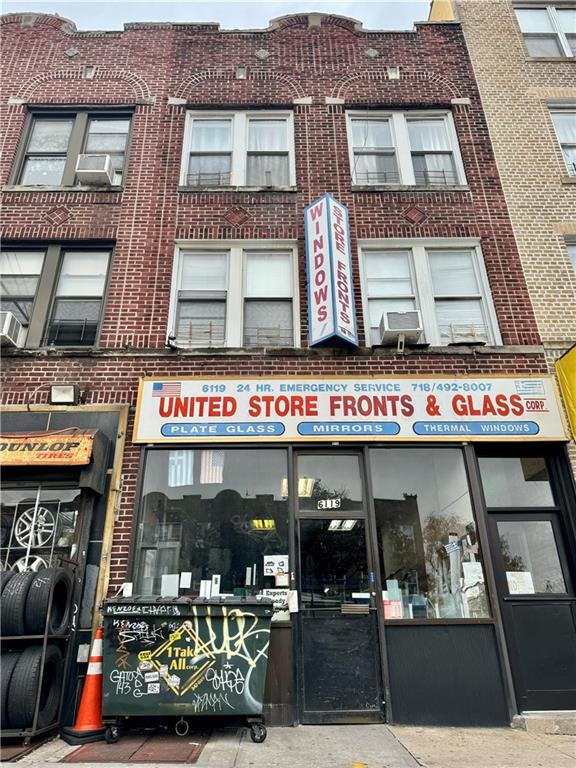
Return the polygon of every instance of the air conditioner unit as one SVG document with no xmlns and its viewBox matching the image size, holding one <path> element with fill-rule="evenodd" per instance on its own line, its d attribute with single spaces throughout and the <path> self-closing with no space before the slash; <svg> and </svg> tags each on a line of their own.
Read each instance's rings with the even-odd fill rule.
<svg viewBox="0 0 576 768">
<path fill-rule="evenodd" d="M 76 167 L 76 175 L 79 181 L 85 184 L 94 185 L 111 186 L 114 181 L 114 171 L 112 164 L 111 156 L 104 154 L 79 154 Z"/>
<path fill-rule="evenodd" d="M 18 347 L 22 329 L 22 326 L 20 322 L 12 312 L 8 311 L 0 311 L 0 342 L 1 346 L 5 347 L 9 346 Z"/>
<path fill-rule="evenodd" d="M 387 312 L 383 313 L 380 323 L 380 344 L 388 344 L 397 343 L 401 341 L 414 344 L 418 342 L 422 333 L 422 326 L 420 314 L 419 310 L 412 310 L 400 312 Z"/>
</svg>

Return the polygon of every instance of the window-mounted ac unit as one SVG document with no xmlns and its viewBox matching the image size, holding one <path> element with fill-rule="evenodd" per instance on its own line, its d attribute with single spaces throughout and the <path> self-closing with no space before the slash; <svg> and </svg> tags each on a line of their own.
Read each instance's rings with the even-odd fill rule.
<svg viewBox="0 0 576 768">
<path fill-rule="evenodd" d="M 85 184 L 89 185 L 112 186 L 114 179 L 114 171 L 112 164 L 111 156 L 106 154 L 79 154 L 76 167 L 76 175 L 79 181 Z"/>
<path fill-rule="evenodd" d="M 418 343 L 423 330 L 419 310 L 411 310 L 400 312 L 387 312 L 383 313 L 380 323 L 380 344 L 387 344 L 397 343 L 401 340 L 404 342 L 413 344 Z"/>
<path fill-rule="evenodd" d="M 15 347 L 19 347 L 19 339 L 21 335 L 22 327 L 21 323 L 11 311 L 0 311 L 0 342 L 1 346 L 6 347 L 10 346 Z"/>
</svg>

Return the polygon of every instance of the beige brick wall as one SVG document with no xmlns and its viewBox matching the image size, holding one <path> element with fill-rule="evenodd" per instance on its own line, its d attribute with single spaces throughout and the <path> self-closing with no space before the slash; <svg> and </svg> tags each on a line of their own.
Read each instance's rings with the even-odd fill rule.
<svg viewBox="0 0 576 768">
<path fill-rule="evenodd" d="M 535 60 L 529 58 L 510 0 L 452 0 L 457 19 L 462 25 L 483 103 L 495 154 L 530 294 L 551 372 L 556 358 L 576 341 L 576 276 L 566 248 L 566 237 L 576 239 L 576 182 L 575 178 L 569 179 L 549 111 L 550 103 L 576 105 L 576 60 Z M 576 447 L 574 441 L 569 447 L 572 464 L 576 474 Z"/>
</svg>

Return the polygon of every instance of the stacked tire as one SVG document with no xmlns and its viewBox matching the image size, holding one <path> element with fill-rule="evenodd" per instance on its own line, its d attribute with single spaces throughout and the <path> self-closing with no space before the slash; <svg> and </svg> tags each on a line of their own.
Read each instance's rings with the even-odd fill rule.
<svg viewBox="0 0 576 768">
<path fill-rule="evenodd" d="M 3 649 L 0 658 L 0 691 L 1 728 L 22 731 L 32 727 L 37 701 L 39 702 L 36 728 L 40 729 L 51 725 L 57 717 L 63 678 L 63 658 L 59 646 L 54 643 L 43 644 L 32 640 L 25 646 L 16 641 L 10 642 L 10 638 L 44 635 L 46 629 L 49 636 L 63 636 L 69 629 L 73 578 L 71 572 L 63 568 L 48 568 L 37 572 L 2 572 L 0 576 L 1 630 Z"/>
</svg>

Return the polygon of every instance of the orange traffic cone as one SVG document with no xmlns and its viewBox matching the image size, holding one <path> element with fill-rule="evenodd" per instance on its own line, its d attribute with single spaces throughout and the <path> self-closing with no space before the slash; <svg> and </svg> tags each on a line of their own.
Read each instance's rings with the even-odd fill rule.
<svg viewBox="0 0 576 768">
<path fill-rule="evenodd" d="M 105 739 L 105 728 L 102 721 L 102 685 L 103 675 L 102 666 L 103 658 L 102 654 L 103 632 L 102 628 L 98 628 L 96 633 L 88 663 L 88 667 L 79 708 L 74 728 L 64 726 L 61 730 L 61 736 L 68 744 L 83 744 Z"/>
</svg>

